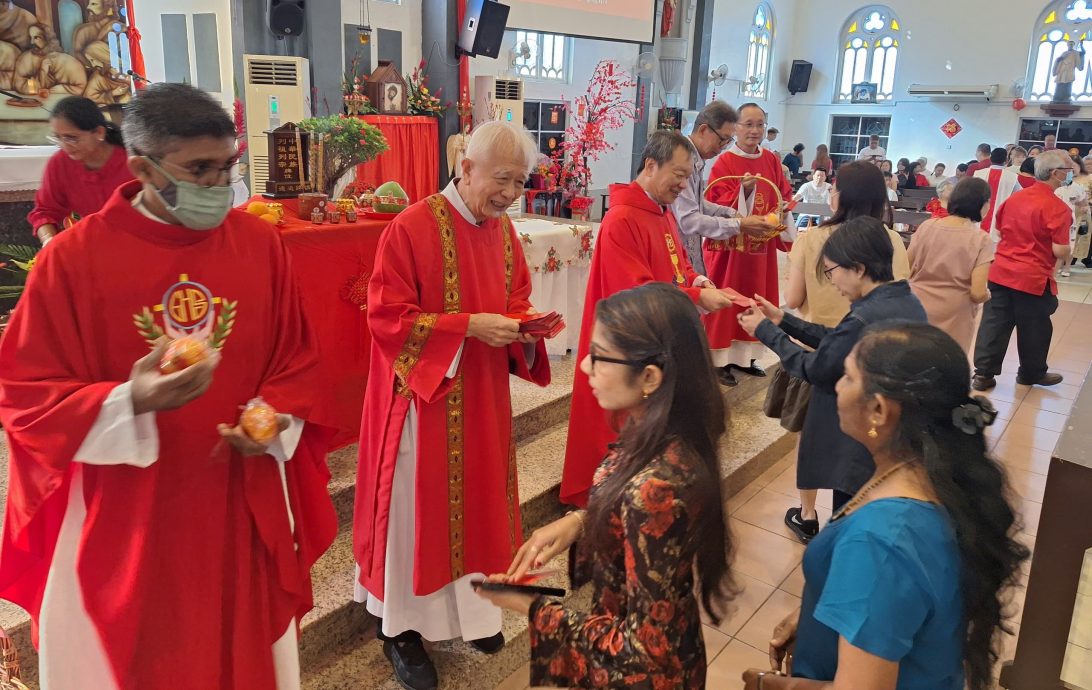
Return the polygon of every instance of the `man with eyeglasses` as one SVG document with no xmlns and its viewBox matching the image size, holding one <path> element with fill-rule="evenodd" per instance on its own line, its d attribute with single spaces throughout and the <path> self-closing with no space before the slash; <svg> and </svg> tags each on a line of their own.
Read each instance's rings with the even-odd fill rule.
<svg viewBox="0 0 1092 690">
<path fill-rule="evenodd" d="M 166 690 L 181 686 L 299 689 L 297 622 L 311 607 L 310 568 L 336 535 L 337 519 L 326 486 L 326 431 L 305 422 L 311 408 L 317 352 L 277 229 L 230 206 L 229 170 L 238 156 L 232 120 L 222 106 L 203 91 L 182 84 L 155 84 L 135 96 L 123 125 L 129 168 L 137 179 L 118 188 L 100 212 L 89 215 L 43 249 L 0 347 L 0 419 L 9 437 L 11 475 L 0 552 L 0 596 L 27 609 L 39 628 L 41 686 L 60 690 L 91 687 Z M 270 422 L 272 439 L 254 440 L 237 425 L 241 406 L 260 396 L 279 413 Z M 164 367 L 169 340 L 177 345 L 188 336 L 188 368 Z"/>
<path fill-rule="evenodd" d="M 989 273 L 988 285 L 991 299 L 985 303 L 975 345 L 973 390 L 986 391 L 995 387 L 1013 330 L 1017 331 L 1019 362 L 1016 384 L 1051 386 L 1063 381 L 1062 375 L 1048 371 L 1047 361 L 1053 330 L 1051 317 L 1058 307 L 1057 290 L 1054 272 L 1057 261 L 1061 258 L 1068 263 L 1073 212 L 1065 202 L 1056 196 L 1055 191 L 1072 180 L 1071 160 L 1065 152 L 1055 150 L 1042 152 L 1035 160 L 1035 184 L 1012 194 L 996 213 L 995 227 L 1000 237 Z"/>
<path fill-rule="evenodd" d="M 600 228 L 591 262 L 576 361 L 580 361 L 589 353 L 596 306 L 599 301 L 619 292 L 651 282 L 671 283 L 681 290 L 703 311 L 712 312 L 725 309 L 732 304 L 730 296 L 692 268 L 682 246 L 672 208 L 678 197 L 686 188 L 692 172 L 692 142 L 679 133 L 660 130 L 652 134 L 641 155 L 640 173 L 630 185 L 612 185 L 609 209 Z M 588 376 L 578 368 L 575 372 L 565 459 L 560 494 L 561 502 L 585 507 L 594 474 L 617 435 L 595 398 L 588 382 Z"/>
<path fill-rule="evenodd" d="M 710 193 L 716 203 L 734 208 L 744 217 L 777 218 L 776 225 L 784 220 L 785 208 L 794 191 L 782 171 L 781 159 L 760 145 L 766 133 L 767 115 L 759 105 L 749 102 L 738 108 L 737 138 L 716 161 L 710 175 Z M 787 229 L 778 236 L 775 225 L 765 225 L 769 232 L 759 237 L 741 235 L 724 240 L 706 239 L 703 256 L 709 277 L 719 286 L 732 289 L 747 297 L 758 294 L 773 302 L 779 302 L 777 251 L 788 251 L 795 233 L 790 222 Z M 703 317 L 720 383 L 730 386 L 737 384 L 733 369 L 755 376 L 766 376 L 755 360 L 765 352 L 765 347 L 741 328 L 736 317 L 743 308 L 734 306 L 730 309 Z"/>
<path fill-rule="evenodd" d="M 751 216 L 740 218 L 734 208 L 711 203 L 704 198 L 705 184 L 704 175 L 705 161 L 715 158 L 733 142 L 737 117 L 736 111 L 724 101 L 716 100 L 706 106 L 696 117 L 693 132 L 688 136 L 693 168 L 686 185 L 672 206 L 690 263 L 697 273 L 704 274 L 705 268 L 701 247 L 703 239 L 726 240 L 742 232 L 753 235 L 761 235 L 772 229 L 762 218 Z"/>
</svg>

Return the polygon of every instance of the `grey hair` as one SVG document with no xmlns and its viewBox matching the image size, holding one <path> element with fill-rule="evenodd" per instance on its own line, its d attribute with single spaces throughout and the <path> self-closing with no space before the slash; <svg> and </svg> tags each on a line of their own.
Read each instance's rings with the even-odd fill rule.
<svg viewBox="0 0 1092 690">
<path fill-rule="evenodd" d="M 175 83 L 155 83 L 139 91 L 126 108 L 126 115 L 122 124 L 123 137 L 128 151 L 131 155 L 162 156 L 177 139 L 193 139 L 201 137 L 225 138 L 237 136 L 233 121 L 221 104 L 204 91 L 188 85 Z"/>
<path fill-rule="evenodd" d="M 517 161 L 523 166 L 525 174 L 529 174 L 537 162 L 539 154 L 538 147 L 527 130 L 521 125 L 500 121 L 490 121 L 474 127 L 466 152 L 466 158 L 471 161 L 481 163 L 488 161 Z"/>
<path fill-rule="evenodd" d="M 644 170 L 647 161 L 651 160 L 658 166 L 666 165 L 673 157 L 678 148 L 683 147 L 689 149 L 689 144 L 687 138 L 678 132 L 665 130 L 657 130 L 650 136 L 641 154 L 639 170 Z"/>
<path fill-rule="evenodd" d="M 957 178 L 951 177 L 945 179 L 938 183 L 936 190 L 938 196 L 942 195 L 947 189 L 953 186 L 957 183 Z"/>
<path fill-rule="evenodd" d="M 1038 180 L 1045 181 L 1049 179 L 1052 172 L 1057 169 L 1072 169 L 1072 159 L 1064 152 L 1054 148 L 1053 150 L 1045 151 L 1035 158 L 1035 175 Z"/>
<path fill-rule="evenodd" d="M 737 123 L 738 115 L 735 109 L 725 102 L 718 99 L 711 102 L 704 107 L 695 118 L 694 125 L 695 129 L 704 124 L 716 131 L 720 130 L 724 125 Z"/>
</svg>

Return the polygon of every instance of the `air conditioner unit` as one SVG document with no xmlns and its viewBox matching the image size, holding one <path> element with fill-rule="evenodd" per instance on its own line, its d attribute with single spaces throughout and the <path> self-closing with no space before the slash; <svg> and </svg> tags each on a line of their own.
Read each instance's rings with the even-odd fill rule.
<svg viewBox="0 0 1092 690">
<path fill-rule="evenodd" d="M 997 96 L 999 89 L 998 84 L 963 86 L 940 86 L 913 84 L 907 90 L 908 94 L 915 97 L 932 100 L 990 101 Z"/>
<path fill-rule="evenodd" d="M 476 123 L 486 122 L 492 120 L 508 121 L 523 125 L 523 80 L 489 76 L 476 76 L 475 83 L 473 116 Z"/>
<path fill-rule="evenodd" d="M 249 175 L 251 191 L 256 194 L 264 191 L 269 172 L 269 157 L 267 131 L 291 122 L 298 122 L 311 116 L 311 86 L 308 59 L 284 56 L 244 55 L 245 115 L 250 162 Z"/>
</svg>

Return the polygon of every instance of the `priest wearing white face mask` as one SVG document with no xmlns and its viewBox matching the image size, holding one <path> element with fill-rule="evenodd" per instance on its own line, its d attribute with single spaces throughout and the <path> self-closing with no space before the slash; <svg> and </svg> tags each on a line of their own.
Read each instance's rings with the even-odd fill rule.
<svg viewBox="0 0 1092 690">
<path fill-rule="evenodd" d="M 135 180 L 118 188 L 100 212 L 88 216 L 43 248 L 0 348 L 0 420 L 9 436 L 11 475 L 0 565 L 0 596 L 27 609 L 39 626 L 41 687 L 56 690 L 83 688 L 167 690 L 184 678 L 189 687 L 300 688 L 295 622 L 311 607 L 309 569 L 336 534 L 336 515 L 326 489 L 325 432 L 308 423 L 317 351 L 276 229 L 230 206 L 229 172 L 237 156 L 233 123 L 220 104 L 202 91 L 180 84 L 155 84 L 133 98 L 123 128 Z M 236 427 L 240 406 L 259 395 L 280 413 L 261 442 Z M 186 336 L 208 357 L 171 374 L 160 369 L 169 340 Z"/>
</svg>

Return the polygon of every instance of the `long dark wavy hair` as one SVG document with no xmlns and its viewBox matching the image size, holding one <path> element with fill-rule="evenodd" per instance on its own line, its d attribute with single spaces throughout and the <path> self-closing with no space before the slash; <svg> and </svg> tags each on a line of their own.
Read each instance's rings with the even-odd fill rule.
<svg viewBox="0 0 1092 690">
<path fill-rule="evenodd" d="M 892 211 L 883 174 L 877 166 L 867 161 L 853 161 L 842 165 L 838 169 L 835 183 L 838 194 L 837 209 L 833 215 L 821 224 L 821 226 L 836 226 L 859 216 L 870 216 L 882 221 L 889 226 L 892 222 Z"/>
<path fill-rule="evenodd" d="M 926 323 L 887 323 L 867 328 L 856 350 L 866 395 L 880 394 L 901 404 L 902 411 L 892 450 L 897 455 L 914 458 L 924 466 L 938 500 L 948 512 L 956 534 L 961 558 L 963 613 L 965 624 L 963 655 L 969 689 L 984 690 L 991 686 L 993 665 L 999 657 L 1000 632 L 1012 633 L 1006 620 L 1014 612 L 1005 610 L 1013 587 L 1017 585 L 1019 565 L 1030 556 L 1027 549 L 1012 538 L 1018 521 L 1008 501 L 1009 490 L 1002 466 L 988 455 L 982 429 L 969 427 L 973 434 L 956 427 L 954 411 L 973 402 L 968 393 L 970 372 L 965 352 L 949 335 Z"/>
<path fill-rule="evenodd" d="M 590 554 L 610 544 L 610 514 L 616 509 L 629 482 L 674 444 L 693 474 L 692 501 L 688 539 L 694 546 L 702 606 L 713 621 L 719 621 L 725 603 L 737 591 L 729 571 L 732 549 L 724 512 L 717 444 L 726 430 L 726 411 L 710 357 L 705 333 L 692 302 L 676 287 L 663 283 L 651 283 L 614 294 L 598 303 L 595 316 L 610 344 L 630 360 L 653 361 L 663 371 L 661 386 L 647 398 L 641 416 L 630 415 L 621 430 L 615 448 L 622 462 L 598 487 L 588 505 L 587 534 L 582 546 Z M 631 376 L 636 378 L 645 365 L 631 367 Z"/>
</svg>

